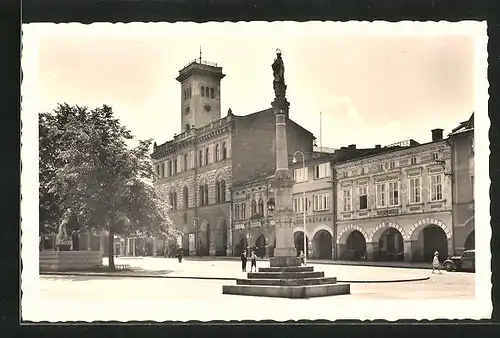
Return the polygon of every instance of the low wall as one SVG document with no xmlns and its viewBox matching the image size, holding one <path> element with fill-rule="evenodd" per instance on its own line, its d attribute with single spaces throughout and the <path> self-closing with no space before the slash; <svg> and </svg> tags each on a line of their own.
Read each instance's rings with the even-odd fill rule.
<svg viewBox="0 0 500 338">
<path fill-rule="evenodd" d="M 39 267 L 40 271 L 52 271 L 83 270 L 95 268 L 99 268 L 103 266 L 103 254 L 99 251 L 41 251 L 39 254 Z"/>
</svg>

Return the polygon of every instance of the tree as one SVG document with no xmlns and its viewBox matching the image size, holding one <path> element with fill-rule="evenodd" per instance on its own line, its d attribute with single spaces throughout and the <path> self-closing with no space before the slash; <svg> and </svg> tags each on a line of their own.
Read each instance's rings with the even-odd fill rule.
<svg viewBox="0 0 500 338">
<path fill-rule="evenodd" d="M 85 107 L 64 105 L 60 105 L 53 113 L 42 113 L 40 119 L 44 133 L 40 133 L 40 144 L 47 147 L 43 152 L 44 169 L 40 176 L 40 198 L 46 198 L 40 203 L 47 218 L 46 224 L 50 224 L 50 219 L 61 219 L 62 215 L 69 215 L 75 219 L 73 228 L 94 232 L 106 231 L 109 236 L 108 256 L 110 269 L 114 269 L 114 235 L 129 235 L 136 234 L 160 236 L 165 239 L 172 238 L 178 234 L 172 227 L 163 193 L 157 189 L 153 183 L 156 176 L 149 153 L 152 140 L 140 141 L 138 146 L 132 149 L 127 148 L 126 141 L 133 138 L 130 132 L 114 116 L 111 107 L 105 105 L 90 111 Z"/>
</svg>

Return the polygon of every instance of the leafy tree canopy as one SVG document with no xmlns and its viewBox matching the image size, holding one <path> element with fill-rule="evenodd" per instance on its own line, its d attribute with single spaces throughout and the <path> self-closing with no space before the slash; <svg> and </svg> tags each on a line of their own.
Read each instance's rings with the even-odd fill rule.
<svg viewBox="0 0 500 338">
<path fill-rule="evenodd" d="M 75 229 L 98 232 L 105 230 L 111 234 L 129 235 L 138 234 L 159 236 L 163 238 L 172 238 L 178 234 L 172 227 L 165 196 L 154 185 L 155 174 L 149 152 L 152 140 L 140 141 L 138 146 L 132 149 L 127 148 L 126 141 L 133 139 L 132 134 L 113 115 L 112 108 L 106 105 L 92 110 L 83 107 L 61 104 L 51 113 L 40 113 L 39 134 L 40 150 L 39 154 L 40 170 L 40 232 L 53 232 L 64 214 L 73 220 L 71 227 Z"/>
</svg>

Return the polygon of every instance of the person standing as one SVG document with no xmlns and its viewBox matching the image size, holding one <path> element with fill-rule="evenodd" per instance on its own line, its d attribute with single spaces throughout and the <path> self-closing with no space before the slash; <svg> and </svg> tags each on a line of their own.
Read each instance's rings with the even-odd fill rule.
<svg viewBox="0 0 500 338">
<path fill-rule="evenodd" d="M 245 251 L 244 250 L 241 254 L 240 259 L 241 257 L 242 267 L 242 272 L 246 272 L 247 259 Z"/>
<path fill-rule="evenodd" d="M 301 265 L 304 265 L 305 267 L 305 255 L 303 251 L 301 249 L 300 254 Z"/>
<path fill-rule="evenodd" d="M 256 259 L 257 257 L 254 251 L 252 251 L 251 256 L 251 273 L 255 267 L 255 272 L 257 272 L 256 265 Z"/>
<path fill-rule="evenodd" d="M 432 265 L 432 273 L 434 274 L 436 268 L 438 270 L 439 274 L 441 274 L 440 265 L 438 254 L 439 254 L 437 250 L 434 254 Z"/>
</svg>

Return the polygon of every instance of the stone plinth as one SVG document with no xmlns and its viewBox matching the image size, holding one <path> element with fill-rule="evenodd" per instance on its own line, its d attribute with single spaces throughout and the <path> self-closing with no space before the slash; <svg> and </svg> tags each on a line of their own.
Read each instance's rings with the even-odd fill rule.
<svg viewBox="0 0 500 338">
<path fill-rule="evenodd" d="M 270 266 L 273 267 L 300 267 L 301 265 L 301 261 L 300 257 L 292 256 L 276 256 L 271 258 L 270 259 Z"/>
<path fill-rule="evenodd" d="M 39 267 L 40 271 L 70 271 L 102 268 L 103 264 L 103 254 L 99 251 L 41 251 L 39 254 Z"/>
</svg>

